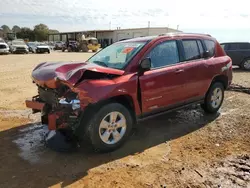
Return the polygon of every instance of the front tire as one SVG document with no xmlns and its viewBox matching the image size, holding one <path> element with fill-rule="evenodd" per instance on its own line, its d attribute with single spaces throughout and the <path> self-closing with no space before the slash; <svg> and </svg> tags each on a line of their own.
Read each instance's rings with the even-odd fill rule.
<svg viewBox="0 0 250 188">
<path fill-rule="evenodd" d="M 223 102 L 224 98 L 224 88 L 223 84 L 219 82 L 216 82 L 212 84 L 212 85 L 209 89 L 206 95 L 204 102 L 201 106 L 207 114 L 208 113 L 212 114 L 217 113 L 217 112 L 220 108 Z"/>
<path fill-rule="evenodd" d="M 111 103 L 101 107 L 100 110 L 91 117 L 87 124 L 85 132 L 86 132 L 85 136 L 87 137 L 87 141 L 91 144 L 95 151 L 100 152 L 109 152 L 119 148 L 127 139 L 132 128 L 133 121 L 130 113 L 127 108 L 122 105 L 118 103 Z"/>
</svg>

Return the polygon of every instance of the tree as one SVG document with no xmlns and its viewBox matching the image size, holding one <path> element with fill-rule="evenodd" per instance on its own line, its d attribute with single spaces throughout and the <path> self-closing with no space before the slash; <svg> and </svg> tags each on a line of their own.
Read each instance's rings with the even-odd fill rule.
<svg viewBox="0 0 250 188">
<path fill-rule="evenodd" d="M 3 38 L 4 37 L 4 33 L 2 28 L 0 28 L 0 37 Z"/>
<path fill-rule="evenodd" d="M 5 34 L 11 31 L 9 27 L 6 25 L 2 25 L 1 27 L 3 31 Z"/>
<path fill-rule="evenodd" d="M 24 27 L 19 30 L 21 31 L 16 34 L 17 36 L 17 38 L 28 39 L 31 41 L 34 41 L 35 39 L 34 31 L 29 28 L 25 27 Z"/>
<path fill-rule="evenodd" d="M 35 37 L 37 41 L 42 41 L 47 40 L 48 35 L 49 33 L 49 29 L 47 25 L 43 24 L 38 24 L 40 25 L 35 25 L 34 27 L 34 31 Z"/>
<path fill-rule="evenodd" d="M 21 28 L 19 26 L 15 25 L 14 25 L 12 29 L 13 32 L 16 33 L 20 32 L 21 30 Z"/>
<path fill-rule="evenodd" d="M 57 30 L 56 30 L 49 29 L 49 33 L 51 34 L 58 33 L 60 32 Z"/>
</svg>

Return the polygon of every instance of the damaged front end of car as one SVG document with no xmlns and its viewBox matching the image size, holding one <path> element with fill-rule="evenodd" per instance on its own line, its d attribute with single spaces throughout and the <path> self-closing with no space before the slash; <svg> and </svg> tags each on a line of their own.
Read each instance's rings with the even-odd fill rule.
<svg viewBox="0 0 250 188">
<path fill-rule="evenodd" d="M 32 109 L 33 113 L 41 112 L 41 120 L 42 124 L 47 124 L 50 131 L 59 131 L 67 134 L 74 135 L 81 123 L 82 117 L 88 105 L 96 102 L 92 97 L 88 95 L 90 91 L 89 86 L 85 89 L 76 87 L 79 85 L 84 86 L 91 80 L 100 80 L 113 78 L 122 75 L 124 72 L 101 67 L 94 64 L 81 63 L 77 62 L 63 63 L 41 63 L 33 70 L 32 75 L 33 83 L 37 84 L 38 94 L 31 99 L 26 101 L 26 106 Z M 94 94 L 96 91 L 92 91 Z"/>
<path fill-rule="evenodd" d="M 67 129 L 74 130 L 78 126 L 80 118 L 79 118 L 81 113 L 80 104 L 77 93 L 74 93 L 68 86 L 62 85 L 58 88 L 53 89 L 49 88 L 45 88 L 38 85 L 38 95 L 33 97 L 31 100 L 26 100 L 26 106 L 32 109 L 33 113 L 41 112 L 41 120 L 42 124 L 47 124 L 49 130 Z"/>
</svg>

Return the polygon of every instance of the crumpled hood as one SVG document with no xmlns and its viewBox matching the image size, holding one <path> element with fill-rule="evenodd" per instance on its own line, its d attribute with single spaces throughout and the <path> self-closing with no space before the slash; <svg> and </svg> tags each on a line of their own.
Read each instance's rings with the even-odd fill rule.
<svg viewBox="0 0 250 188">
<path fill-rule="evenodd" d="M 114 75 L 120 75 L 124 74 L 124 71 L 110 68 L 106 67 L 99 66 L 93 63 L 79 62 L 43 62 L 45 63 L 41 63 L 33 70 L 32 75 L 34 82 L 41 86 L 50 88 L 54 88 L 58 87 L 58 82 L 62 81 L 67 83 L 68 85 L 73 86 L 80 80 L 86 70 L 90 71 Z"/>
</svg>

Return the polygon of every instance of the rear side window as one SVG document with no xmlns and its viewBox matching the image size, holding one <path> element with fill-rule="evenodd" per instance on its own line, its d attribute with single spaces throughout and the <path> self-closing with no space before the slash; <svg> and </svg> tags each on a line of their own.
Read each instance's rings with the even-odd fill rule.
<svg viewBox="0 0 250 188">
<path fill-rule="evenodd" d="M 250 49 L 250 43 L 239 43 L 239 48 L 244 50 L 247 49 L 245 50 Z"/>
<path fill-rule="evenodd" d="M 166 41 L 164 42 L 159 44 L 154 48 L 152 50 L 149 54 L 148 56 L 151 58 L 151 64 L 152 68 L 154 68 L 166 66 L 178 63 L 179 61 L 179 56 L 178 49 L 176 41 Z"/>
<path fill-rule="evenodd" d="M 188 61 L 197 59 L 201 58 L 197 42 L 196 40 L 184 40 L 182 41 L 185 55 L 185 61 Z"/>
<path fill-rule="evenodd" d="M 239 48 L 239 44 L 237 43 L 231 43 L 229 44 L 228 45 L 228 50 L 238 50 Z"/>
<path fill-rule="evenodd" d="M 211 40 L 204 40 L 204 41 L 206 48 L 209 52 L 209 57 L 215 56 L 214 55 L 215 51 L 215 42 Z"/>
</svg>

